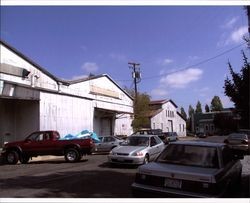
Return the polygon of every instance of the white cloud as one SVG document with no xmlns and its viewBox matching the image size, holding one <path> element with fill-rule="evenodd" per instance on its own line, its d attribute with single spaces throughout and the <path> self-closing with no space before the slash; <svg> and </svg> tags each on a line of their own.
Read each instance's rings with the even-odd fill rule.
<svg viewBox="0 0 250 203">
<path fill-rule="evenodd" d="M 117 53 L 111 53 L 109 56 L 113 59 L 120 61 L 126 61 L 127 59 L 127 57 L 125 55 Z"/>
<path fill-rule="evenodd" d="M 83 64 L 81 68 L 85 71 L 89 73 L 93 73 L 98 71 L 99 68 L 97 64 L 92 62 L 87 62 Z"/>
<path fill-rule="evenodd" d="M 231 33 L 229 41 L 230 40 L 233 42 L 237 43 L 241 41 L 242 41 L 244 35 L 247 34 L 248 30 L 247 26 L 243 26 L 235 30 Z"/>
<path fill-rule="evenodd" d="M 156 97 L 160 97 L 168 95 L 168 93 L 165 89 L 161 88 L 156 88 L 151 91 L 151 95 L 155 96 Z"/>
<path fill-rule="evenodd" d="M 73 76 L 72 79 L 73 80 L 81 79 L 86 78 L 89 76 L 87 75 L 80 75 L 76 76 Z"/>
<path fill-rule="evenodd" d="M 221 39 L 220 40 L 217 44 L 218 47 L 220 47 L 232 44 L 238 43 L 242 41 L 243 43 L 243 36 L 248 33 L 248 30 L 247 26 L 243 26 L 241 27 L 240 27 L 234 30 L 228 35 L 226 32 L 221 35 Z"/>
<path fill-rule="evenodd" d="M 171 59 L 166 58 L 166 60 L 165 58 L 162 62 L 162 65 L 167 65 L 173 63 L 173 60 Z"/>
<path fill-rule="evenodd" d="M 164 77 L 160 79 L 160 81 L 161 83 L 166 85 L 170 87 L 177 88 L 184 88 L 190 83 L 194 81 L 196 81 L 200 79 L 203 73 L 204 72 L 200 69 L 196 68 L 191 68 L 189 69 L 171 74 Z"/>
<path fill-rule="evenodd" d="M 222 24 L 222 28 L 232 28 L 238 20 L 240 18 L 236 17 L 234 17 L 228 21 L 223 25 Z"/>
</svg>

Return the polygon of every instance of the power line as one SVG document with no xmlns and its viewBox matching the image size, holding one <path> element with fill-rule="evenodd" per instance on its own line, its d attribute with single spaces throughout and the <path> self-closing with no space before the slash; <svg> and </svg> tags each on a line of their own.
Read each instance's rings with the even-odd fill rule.
<svg viewBox="0 0 250 203">
<path fill-rule="evenodd" d="M 206 63 L 219 57 L 226 54 L 226 53 L 231 52 L 231 51 L 240 47 L 245 44 L 247 43 L 245 42 L 241 44 L 234 47 L 219 54 L 210 58 L 204 60 L 192 65 L 190 65 L 184 68 L 179 69 L 175 71 L 170 72 L 163 74 L 161 74 L 153 76 L 142 78 L 142 80 L 146 80 L 160 77 L 165 76 L 179 72 L 186 70 L 192 67 L 200 65 Z"/>
<path fill-rule="evenodd" d="M 246 42 L 245 42 L 241 44 L 231 48 L 232 49 L 229 49 L 217 55 L 204 60 L 199 62 L 195 64 L 190 65 L 184 68 L 178 69 L 179 70 L 169 72 L 164 74 L 160 74 L 152 76 L 141 78 L 141 80 L 148 80 L 161 77 L 165 76 L 179 72 L 186 70 L 192 67 L 200 65 L 206 63 L 215 59 L 232 51 L 248 43 Z M 132 81 L 128 79 L 126 80 L 115 80 L 117 81 L 121 81 L 125 82 Z"/>
</svg>

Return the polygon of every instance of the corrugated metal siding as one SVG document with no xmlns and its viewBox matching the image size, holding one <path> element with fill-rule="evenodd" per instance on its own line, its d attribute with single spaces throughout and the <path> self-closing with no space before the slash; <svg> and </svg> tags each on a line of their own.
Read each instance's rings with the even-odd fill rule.
<svg viewBox="0 0 250 203">
<path fill-rule="evenodd" d="M 59 131 L 61 135 L 65 135 L 69 133 L 75 134 L 80 132 L 86 129 L 92 131 L 93 129 L 93 110 L 92 101 L 74 97 L 54 94 L 41 92 L 40 99 L 41 97 L 40 106 L 40 126 L 41 130 L 55 129 Z"/>
</svg>

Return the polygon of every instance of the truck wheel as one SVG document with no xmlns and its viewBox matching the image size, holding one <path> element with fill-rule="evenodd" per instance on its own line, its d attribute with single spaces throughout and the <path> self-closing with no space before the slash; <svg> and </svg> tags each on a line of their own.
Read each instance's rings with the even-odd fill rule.
<svg viewBox="0 0 250 203">
<path fill-rule="evenodd" d="M 23 164 L 27 164 L 29 161 L 30 157 L 26 155 L 22 155 L 21 159 L 20 160 L 21 163 Z"/>
<path fill-rule="evenodd" d="M 67 149 L 65 153 L 65 160 L 68 162 L 75 162 L 79 161 L 81 157 L 79 153 L 76 149 L 72 148 L 68 149 Z"/>
<path fill-rule="evenodd" d="M 19 159 L 19 156 L 17 152 L 15 151 L 9 151 L 6 156 L 6 162 L 9 164 L 13 164 L 13 165 L 17 163 Z"/>
</svg>

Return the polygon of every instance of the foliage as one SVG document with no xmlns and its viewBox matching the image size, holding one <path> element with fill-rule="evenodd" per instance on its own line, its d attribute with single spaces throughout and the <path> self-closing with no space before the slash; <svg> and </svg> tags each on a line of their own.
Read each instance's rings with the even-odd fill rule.
<svg viewBox="0 0 250 203">
<path fill-rule="evenodd" d="M 211 102 L 211 110 L 212 112 L 217 111 L 222 111 L 223 109 L 223 105 L 222 104 L 219 96 L 214 96 Z"/>
<path fill-rule="evenodd" d="M 237 111 L 241 117 L 240 126 L 242 128 L 250 128 L 250 123 L 249 118 L 250 116 L 249 111 L 250 107 L 249 102 L 249 94 L 250 90 L 249 86 L 250 86 L 249 80 L 250 70 L 250 64 L 247 59 L 247 58 L 244 53 L 242 51 L 244 64 L 242 68 L 239 73 L 234 72 L 234 71 L 229 61 L 229 64 L 228 62 L 229 68 L 229 69 L 232 79 L 229 79 L 228 76 L 224 82 L 224 91 L 225 95 L 229 97 L 230 99 L 234 104 Z"/>
<path fill-rule="evenodd" d="M 181 107 L 180 110 L 182 112 L 180 112 L 182 116 L 186 121 L 187 119 L 187 115 L 183 107 Z"/>
<path fill-rule="evenodd" d="M 134 119 L 132 122 L 132 126 L 134 131 L 138 130 L 141 128 L 146 128 L 150 127 L 150 120 L 148 116 L 150 111 L 149 105 L 150 101 L 150 96 L 145 93 L 139 93 L 138 92 L 136 101 L 134 103 Z"/>
<path fill-rule="evenodd" d="M 196 107 L 195 113 L 202 113 L 202 109 L 200 101 L 198 101 Z"/>
<path fill-rule="evenodd" d="M 190 119 L 194 113 L 194 108 L 190 105 L 189 104 L 188 113 Z"/>
<path fill-rule="evenodd" d="M 206 103 L 205 108 L 205 112 L 210 112 L 210 109 L 208 105 Z"/>
</svg>

